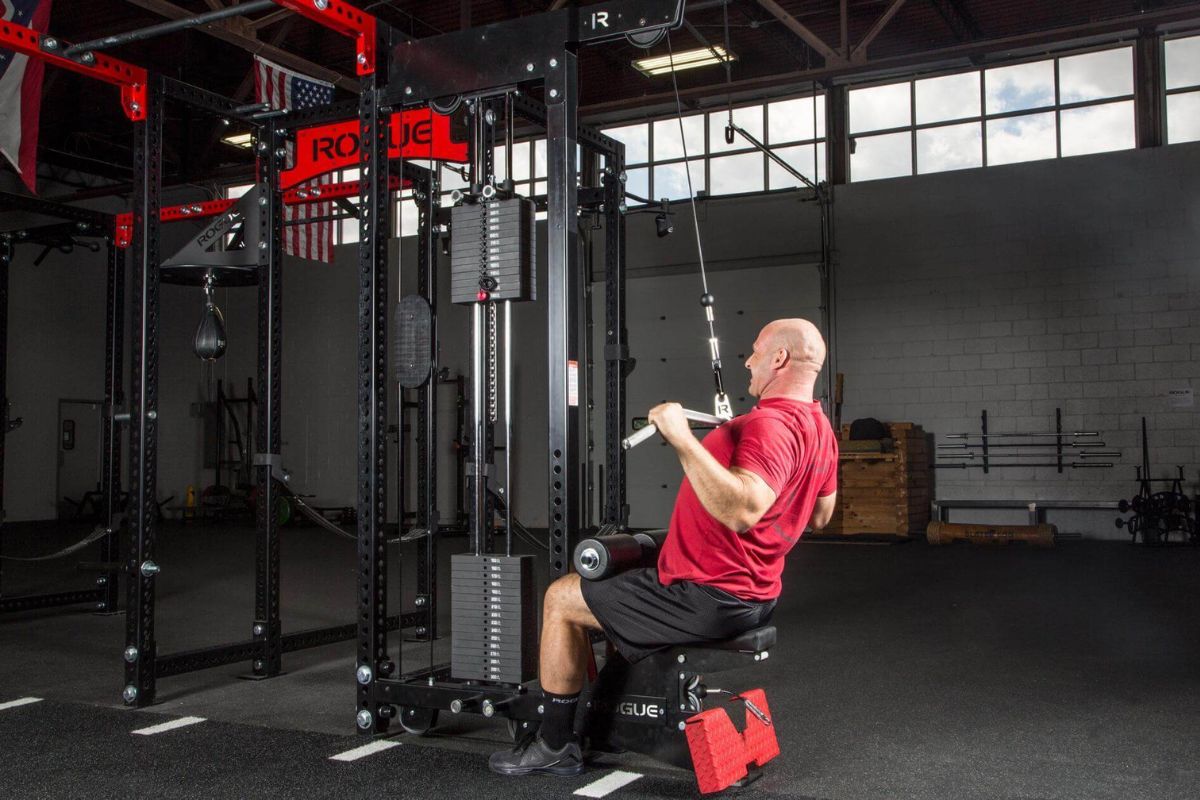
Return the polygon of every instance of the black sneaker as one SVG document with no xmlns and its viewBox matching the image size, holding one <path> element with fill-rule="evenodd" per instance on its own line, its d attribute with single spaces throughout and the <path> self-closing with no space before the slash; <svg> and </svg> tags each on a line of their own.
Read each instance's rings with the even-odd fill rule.
<svg viewBox="0 0 1200 800">
<path fill-rule="evenodd" d="M 540 773 L 562 776 L 574 776 L 584 773 L 585 766 L 579 745 L 573 742 L 568 743 L 558 750 L 551 749 L 540 736 L 528 742 L 521 744 L 512 749 L 493 753 L 489 760 L 489 766 L 492 771 L 504 775 L 517 776 Z"/>
</svg>

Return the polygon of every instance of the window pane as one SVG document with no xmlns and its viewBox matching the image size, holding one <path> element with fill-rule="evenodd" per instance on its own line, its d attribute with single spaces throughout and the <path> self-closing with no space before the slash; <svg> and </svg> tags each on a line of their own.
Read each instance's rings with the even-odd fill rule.
<svg viewBox="0 0 1200 800">
<path fill-rule="evenodd" d="M 1132 149 L 1135 145 L 1134 101 L 1125 101 L 1075 109 L 1069 109 L 1061 111 L 1061 155 L 1067 156 L 1127 149 Z"/>
<path fill-rule="evenodd" d="M 708 115 L 709 123 L 709 152 L 715 153 L 746 149 L 753 146 L 735 132 L 733 144 L 725 144 L 725 130 L 729 115 L 727 111 L 712 112 Z M 735 108 L 733 113 L 734 123 L 761 141 L 763 140 L 763 105 Z"/>
<path fill-rule="evenodd" d="M 768 104 L 768 144 L 773 144 L 824 138 L 824 96 L 813 98 L 802 98 L 772 103 Z"/>
<path fill-rule="evenodd" d="M 807 178 L 815 182 L 819 182 L 825 179 L 825 144 L 822 142 L 815 145 L 805 145 L 773 149 L 774 153 Z M 804 184 L 773 161 L 768 160 L 768 189 L 779 189 L 803 186 Z M 817 161 L 814 166 L 814 152 Z"/>
<path fill-rule="evenodd" d="M 1021 162 L 1055 157 L 1057 153 L 1054 112 L 1047 112 L 987 122 L 987 164 L 994 165 Z"/>
<path fill-rule="evenodd" d="M 1071 103 L 1133 94 L 1133 75 L 1132 48 L 1127 47 L 1062 58 L 1059 63 L 1060 103 Z"/>
<path fill-rule="evenodd" d="M 445 192 L 453 191 L 455 189 L 465 188 L 467 184 L 466 180 L 459 173 L 457 169 L 445 164 L 440 170 L 440 177 L 441 189 Z"/>
<path fill-rule="evenodd" d="M 538 178 L 547 176 L 546 146 L 546 139 L 539 139 L 533 142 L 534 156 L 534 167 L 535 171 L 533 177 Z"/>
<path fill-rule="evenodd" d="M 359 223 L 358 219 L 339 219 L 338 224 L 342 225 L 342 238 L 337 240 L 338 245 L 351 245 L 359 240 Z M 416 228 L 414 224 L 413 233 L 416 233 Z"/>
<path fill-rule="evenodd" d="M 548 182 L 544 180 L 536 181 L 534 185 L 534 196 L 543 196 L 547 194 L 548 190 Z"/>
<path fill-rule="evenodd" d="M 346 182 L 359 180 L 360 169 L 356 167 L 346 169 L 341 172 L 340 180 Z"/>
<path fill-rule="evenodd" d="M 636 195 L 645 198 L 649 198 L 649 172 L 647 168 L 628 169 L 626 172 L 627 177 L 626 184 L 626 193 Z"/>
<path fill-rule="evenodd" d="M 522 142 L 513 144 L 513 172 L 512 179 L 517 182 L 528 180 L 530 177 L 530 148 L 528 142 Z"/>
<path fill-rule="evenodd" d="M 981 167 L 983 165 L 981 124 L 977 123 L 968 123 L 921 130 L 917 131 L 917 172 L 922 174 L 961 169 Z"/>
<path fill-rule="evenodd" d="M 764 178 L 763 163 L 764 155 L 754 152 L 711 159 L 710 164 L 712 185 L 711 194 L 715 195 L 762 191 Z"/>
<path fill-rule="evenodd" d="M 1172 89 L 1187 86 L 1200 85 L 1200 37 L 1191 37 L 1187 38 L 1167 40 L 1164 44 L 1165 52 L 1165 65 L 1166 89 Z"/>
<path fill-rule="evenodd" d="M 241 197 L 249 191 L 255 184 L 244 184 L 246 185 L 231 186 L 226 189 L 226 199 L 236 199 Z"/>
<path fill-rule="evenodd" d="M 494 148 L 494 156 L 495 172 L 497 181 L 501 182 L 507 178 L 507 163 L 506 158 L 507 148 L 503 144 Z"/>
<path fill-rule="evenodd" d="M 900 127 L 911 124 L 911 107 L 910 84 L 905 82 L 896 84 L 849 91 L 849 116 L 851 133 Z"/>
<path fill-rule="evenodd" d="M 649 126 L 645 123 L 615 128 L 606 129 L 602 131 L 609 136 L 622 142 L 626 145 L 625 159 L 627 164 L 646 163 L 649 159 Z"/>
<path fill-rule="evenodd" d="M 654 171 L 654 199 L 667 198 L 673 200 L 689 198 L 688 185 L 688 178 L 683 161 L 671 164 L 655 166 Z M 691 182 L 693 194 L 705 189 L 704 163 L 702 159 L 689 160 Z"/>
<path fill-rule="evenodd" d="M 1167 135 L 1168 143 L 1175 143 L 1200 140 L 1200 93 L 1188 93 L 1167 96 Z"/>
<path fill-rule="evenodd" d="M 692 115 L 682 119 L 686 139 L 681 141 L 679 120 L 674 117 L 654 122 L 653 161 L 659 161 L 685 157 L 684 148 L 685 143 L 688 156 L 702 155 L 704 146 L 704 115 Z"/>
<path fill-rule="evenodd" d="M 975 117 L 980 116 L 980 81 L 978 72 L 959 74 L 916 81 L 916 122 L 920 124 Z"/>
<path fill-rule="evenodd" d="M 910 132 L 902 132 L 877 136 L 863 137 L 855 137 L 850 160 L 851 180 L 855 182 L 877 179 L 912 175 L 912 141 Z"/>
<path fill-rule="evenodd" d="M 1055 103 L 1053 62 L 1048 60 L 985 70 L 986 98 L 986 113 L 993 114 L 1049 106 Z"/>
</svg>

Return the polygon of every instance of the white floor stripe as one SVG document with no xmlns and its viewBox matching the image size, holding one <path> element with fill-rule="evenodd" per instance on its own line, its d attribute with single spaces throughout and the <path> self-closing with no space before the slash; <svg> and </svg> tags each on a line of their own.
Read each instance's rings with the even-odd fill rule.
<svg viewBox="0 0 1200 800">
<path fill-rule="evenodd" d="M 191 716 L 187 716 L 157 725 L 135 730 L 130 733 L 147 736 L 153 735 L 204 722 L 206 718 Z"/>
<path fill-rule="evenodd" d="M 637 773 L 616 770 L 602 778 L 577 790 L 573 794 L 585 797 L 596 798 L 602 798 L 616 790 L 633 782 L 642 776 Z"/>
<path fill-rule="evenodd" d="M 42 698 L 32 697 L 27 697 L 5 702 L 0 702 L 0 711 L 27 705 L 39 702 L 41 702 Z"/>
<path fill-rule="evenodd" d="M 400 745 L 400 742 L 391 740 L 378 740 L 359 747 L 330 757 L 330 760 L 349 762 L 355 761 L 365 757 Z"/>
</svg>

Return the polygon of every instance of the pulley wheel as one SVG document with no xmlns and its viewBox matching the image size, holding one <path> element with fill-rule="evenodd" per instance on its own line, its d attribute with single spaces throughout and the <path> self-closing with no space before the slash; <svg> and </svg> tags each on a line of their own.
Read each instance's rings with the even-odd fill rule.
<svg viewBox="0 0 1200 800">
<path fill-rule="evenodd" d="M 398 718 L 401 726 L 406 732 L 424 737 L 437 723 L 438 709 L 400 706 Z"/>
</svg>

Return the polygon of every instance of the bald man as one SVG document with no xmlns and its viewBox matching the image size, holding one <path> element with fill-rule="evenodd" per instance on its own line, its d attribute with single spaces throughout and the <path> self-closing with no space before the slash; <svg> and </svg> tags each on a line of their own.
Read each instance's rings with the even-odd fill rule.
<svg viewBox="0 0 1200 800">
<path fill-rule="evenodd" d="M 588 659 L 588 630 L 602 630 L 621 655 L 631 663 L 672 645 L 724 640 L 765 624 L 770 618 L 780 591 L 785 556 L 807 528 L 822 529 L 832 517 L 836 495 L 837 442 L 829 422 L 812 393 L 826 356 L 826 346 L 815 324 L 799 318 L 775 320 L 762 329 L 744 366 L 750 371 L 749 393 L 760 401 L 753 410 L 720 426 L 700 441 L 693 435 L 679 403 L 665 403 L 650 410 L 648 419 L 678 456 L 685 473 L 656 568 L 630 570 L 603 581 L 582 581 L 576 573 L 557 579 L 546 592 L 540 648 L 541 685 L 545 696 L 545 711 L 538 738 L 492 755 L 491 769 L 506 776 L 539 773 L 576 776 L 585 768 L 573 726 Z"/>
</svg>

